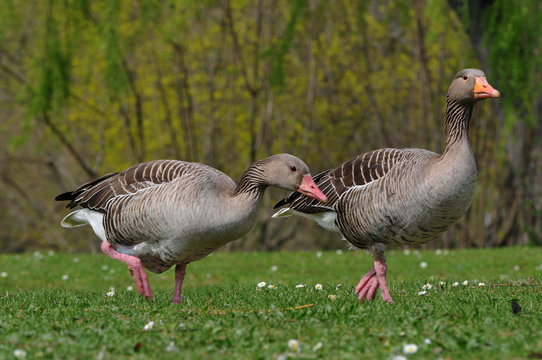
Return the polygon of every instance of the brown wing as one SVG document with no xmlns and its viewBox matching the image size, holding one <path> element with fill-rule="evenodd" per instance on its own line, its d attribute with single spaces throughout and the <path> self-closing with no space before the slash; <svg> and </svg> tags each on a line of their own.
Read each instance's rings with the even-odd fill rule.
<svg viewBox="0 0 542 360">
<path fill-rule="evenodd" d="M 376 150 L 359 155 L 351 159 L 335 169 L 327 170 L 315 176 L 314 180 L 318 186 L 328 198 L 327 202 L 323 203 L 315 199 L 310 198 L 299 193 L 293 193 L 287 198 L 282 200 L 275 205 L 275 208 L 288 204 L 291 209 L 305 213 L 315 213 L 328 211 L 332 211 L 340 196 L 351 187 L 365 185 L 382 177 L 395 165 L 403 160 L 407 157 L 407 153 L 402 149 L 394 149 L 388 148 Z"/>
<path fill-rule="evenodd" d="M 61 201 L 70 200 L 67 207 L 72 208 L 78 205 L 94 210 L 104 212 L 106 211 L 106 205 L 109 200 L 119 195 L 132 194 L 140 190 L 171 181 L 176 178 L 189 171 L 196 164 L 173 160 L 156 160 L 135 165 L 121 172 L 109 174 L 103 176 L 93 181 L 84 184 L 75 190 L 58 195 L 54 200 Z"/>
</svg>

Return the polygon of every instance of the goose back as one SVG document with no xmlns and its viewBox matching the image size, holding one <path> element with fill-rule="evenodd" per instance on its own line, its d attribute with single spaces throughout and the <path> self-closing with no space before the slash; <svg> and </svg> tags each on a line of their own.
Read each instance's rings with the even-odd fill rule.
<svg viewBox="0 0 542 360">
<path fill-rule="evenodd" d="M 198 173 L 205 172 L 218 176 L 225 175 L 219 171 L 203 164 L 187 162 L 175 160 L 156 160 L 137 164 L 121 172 L 107 174 L 95 180 L 85 183 L 75 190 L 58 195 L 54 200 L 61 201 L 70 200 L 66 208 L 73 208 L 78 205 L 82 207 L 102 212 L 106 212 L 108 201 L 118 196 L 132 194 L 151 187 L 170 182 L 186 173 Z"/>
</svg>

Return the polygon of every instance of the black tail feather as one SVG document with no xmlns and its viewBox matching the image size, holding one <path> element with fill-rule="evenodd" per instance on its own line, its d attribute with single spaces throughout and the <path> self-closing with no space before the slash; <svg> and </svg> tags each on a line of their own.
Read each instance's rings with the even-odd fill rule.
<svg viewBox="0 0 542 360">
<path fill-rule="evenodd" d="M 276 209 L 282 206 L 290 203 L 290 198 L 285 198 L 281 200 L 275 204 L 273 208 Z"/>
<path fill-rule="evenodd" d="M 55 197 L 55 201 L 70 201 L 66 207 L 69 208 L 73 208 L 78 205 L 79 201 L 75 202 L 79 195 L 80 195 L 97 184 L 119 173 L 109 173 L 98 178 L 92 181 L 86 183 L 82 185 L 78 188 L 72 191 L 67 192 L 60 194 Z"/>
<path fill-rule="evenodd" d="M 69 191 L 58 195 L 55 197 L 55 201 L 63 201 L 74 200 L 75 198 L 74 192 L 73 191 Z"/>
</svg>

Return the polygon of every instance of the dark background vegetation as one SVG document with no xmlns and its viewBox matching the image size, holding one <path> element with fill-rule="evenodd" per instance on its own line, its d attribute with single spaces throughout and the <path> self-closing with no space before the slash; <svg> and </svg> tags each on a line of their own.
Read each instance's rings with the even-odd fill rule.
<svg viewBox="0 0 542 360">
<path fill-rule="evenodd" d="M 454 73 L 465 67 L 483 68 L 491 85 L 500 90 L 503 98 L 481 103 L 476 112 L 470 135 L 479 170 L 478 190 L 470 212 L 430 247 L 491 247 L 542 242 L 542 97 L 542 3 L 536 0 L 379 1 L 269 0 L 242 1 L 104 0 L 2 0 L 0 8 L 0 252 L 17 252 L 48 248 L 66 251 L 96 251 L 98 242 L 90 230 L 66 231 L 58 223 L 67 212 L 63 204 L 53 202 L 54 196 L 106 172 L 118 171 L 134 163 L 159 158 L 173 158 L 208 163 L 237 179 L 250 162 L 274 153 L 290 152 L 306 160 L 314 174 L 371 149 L 386 147 L 417 147 L 440 151 L 443 144 L 444 95 Z M 345 247 L 336 236 L 303 219 L 271 220 L 271 207 L 284 193 L 273 191 L 267 194 L 258 224 L 245 238 L 228 245 L 227 249 L 256 250 Z"/>
</svg>

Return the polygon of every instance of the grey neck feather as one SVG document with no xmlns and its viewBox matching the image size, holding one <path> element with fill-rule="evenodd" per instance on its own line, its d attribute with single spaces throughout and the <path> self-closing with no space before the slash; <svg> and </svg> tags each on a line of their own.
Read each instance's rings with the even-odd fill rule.
<svg viewBox="0 0 542 360">
<path fill-rule="evenodd" d="M 259 198 L 263 193 L 267 187 L 268 183 L 265 174 L 265 172 L 260 165 L 262 163 L 255 163 L 248 168 L 243 174 L 240 179 L 236 188 L 233 195 L 236 196 L 242 194 L 247 194 L 255 198 Z"/>
<path fill-rule="evenodd" d="M 468 141 L 468 132 L 474 103 L 470 102 L 460 102 L 450 99 L 447 95 L 446 99 L 445 130 L 446 146 L 443 155 L 447 153 L 452 146 L 460 140 L 465 139 Z"/>
</svg>

